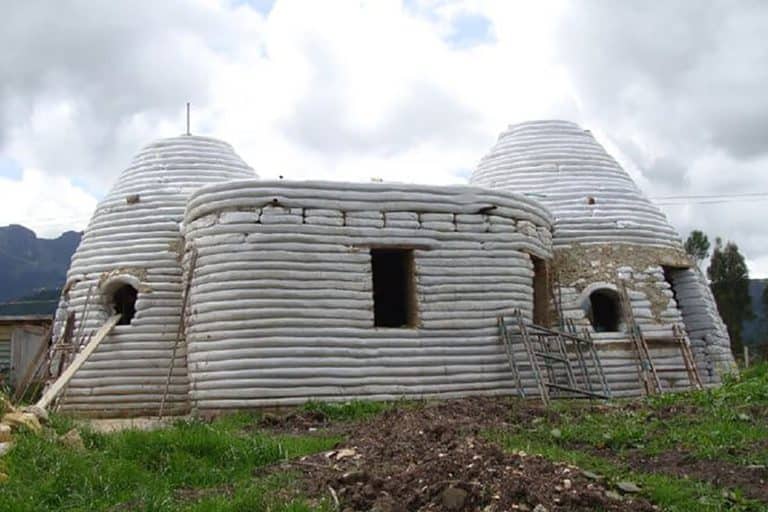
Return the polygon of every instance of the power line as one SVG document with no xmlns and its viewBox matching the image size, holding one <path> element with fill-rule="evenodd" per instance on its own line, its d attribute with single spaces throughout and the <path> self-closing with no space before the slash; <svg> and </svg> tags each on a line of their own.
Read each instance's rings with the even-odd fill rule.
<svg viewBox="0 0 768 512">
<path fill-rule="evenodd" d="M 655 204 L 661 206 L 683 206 L 693 204 L 711 204 L 734 203 L 739 203 L 758 202 L 768 200 L 768 196 L 764 197 L 744 198 L 696 199 L 684 200 L 680 199 L 668 201 L 654 201 Z"/>
<path fill-rule="evenodd" d="M 649 197 L 654 200 L 692 199 L 705 199 L 716 198 L 759 197 L 768 197 L 768 192 L 749 192 L 747 193 L 733 193 L 692 195 L 662 196 Z"/>
</svg>

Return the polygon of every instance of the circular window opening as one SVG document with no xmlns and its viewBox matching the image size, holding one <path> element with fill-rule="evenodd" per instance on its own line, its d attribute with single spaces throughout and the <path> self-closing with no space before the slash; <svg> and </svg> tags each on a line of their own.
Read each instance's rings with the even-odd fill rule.
<svg viewBox="0 0 768 512">
<path fill-rule="evenodd" d="M 618 294 L 614 291 L 610 289 L 599 289 L 591 293 L 589 297 L 590 308 L 589 315 L 589 319 L 593 327 L 596 332 L 618 332 L 621 321 L 621 308 Z"/>
<path fill-rule="evenodd" d="M 115 291 L 112 297 L 112 304 L 115 313 L 121 315 L 118 325 L 129 325 L 134 317 L 136 312 L 135 304 L 137 297 L 137 289 L 128 284 L 124 284 Z"/>
</svg>

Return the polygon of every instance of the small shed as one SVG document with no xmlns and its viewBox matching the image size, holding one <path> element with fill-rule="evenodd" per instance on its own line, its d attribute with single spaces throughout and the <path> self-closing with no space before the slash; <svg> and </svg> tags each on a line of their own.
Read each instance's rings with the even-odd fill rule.
<svg viewBox="0 0 768 512">
<path fill-rule="evenodd" d="M 0 316 L 0 385 L 13 385 L 20 378 L 34 357 L 43 341 L 44 335 L 51 322 L 51 317 L 47 315 L 19 315 L 17 316 Z"/>
</svg>

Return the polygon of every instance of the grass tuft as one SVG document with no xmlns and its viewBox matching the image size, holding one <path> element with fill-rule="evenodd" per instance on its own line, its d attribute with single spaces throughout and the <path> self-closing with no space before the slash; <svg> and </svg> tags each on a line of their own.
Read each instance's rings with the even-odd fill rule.
<svg viewBox="0 0 768 512">
<path fill-rule="evenodd" d="M 223 417 L 210 423 L 198 421 L 180 422 L 167 429 L 149 432 L 133 430 L 110 434 L 102 434 L 84 430 L 82 436 L 87 449 L 82 453 L 61 445 L 54 432 L 61 433 L 73 426 L 67 419 L 54 416 L 52 420 L 53 431 L 47 431 L 45 436 L 19 435 L 13 449 L 3 460 L 10 478 L 0 493 L 0 511 L 62 510 L 106 510 L 121 504 L 128 510 L 166 511 L 185 510 L 191 505 L 176 497 L 180 489 L 214 489 L 218 486 L 231 486 L 237 489 L 232 500 L 222 501 L 221 492 L 212 492 L 210 510 L 248 510 L 248 504 L 267 499 L 267 495 L 274 494 L 273 481 L 262 482 L 254 481 L 253 474 L 255 469 L 287 458 L 330 449 L 340 439 L 329 437 L 271 437 L 260 434 L 245 434 L 242 428 L 249 421 L 247 414 Z M 236 508 L 240 502 L 244 508 Z"/>
<path fill-rule="evenodd" d="M 707 390 L 665 394 L 627 402 L 615 402 L 605 406 L 589 407 L 571 401 L 555 402 L 552 407 L 554 414 L 530 423 L 513 425 L 509 432 L 488 434 L 508 448 L 540 454 L 550 459 L 572 463 L 582 468 L 607 475 L 612 479 L 630 479 L 643 486 L 647 497 L 667 510 L 764 510 L 768 508 L 745 499 L 738 493 L 697 481 L 656 473 L 633 472 L 627 462 L 639 452 L 652 455 L 674 450 L 681 450 L 700 460 L 722 460 L 740 464 L 768 464 L 768 390 L 768 363 L 745 370 L 741 375 L 727 377 L 721 387 Z"/>
<path fill-rule="evenodd" d="M 617 453 L 639 449 L 650 455 L 673 449 L 682 449 L 701 459 L 720 459 L 742 464 L 768 464 L 768 446 L 764 442 L 768 435 L 768 364 L 747 369 L 739 378 L 727 378 L 723 386 L 707 390 L 657 395 L 638 401 L 613 404 L 606 408 L 591 410 L 573 402 L 560 402 L 553 404 L 559 419 L 537 425 L 535 429 L 542 432 L 557 428 L 561 431 L 560 443 L 568 446 L 589 445 L 602 449 L 607 448 Z"/>
<path fill-rule="evenodd" d="M 623 480 L 633 481 L 643 489 L 643 495 L 668 512 L 702 512 L 727 510 L 736 512 L 766 510 L 759 503 L 744 498 L 738 493 L 725 493 L 720 489 L 702 482 L 658 474 L 650 474 L 631 471 L 626 467 L 596 456 L 580 451 L 565 448 L 548 440 L 537 439 L 526 435 L 494 432 L 487 436 L 509 450 L 522 450 L 530 454 L 537 454 L 554 461 L 565 462 L 604 476 L 608 482 L 616 483 Z"/>
<path fill-rule="evenodd" d="M 308 412 L 314 412 L 322 414 L 325 418 L 335 421 L 357 421 L 371 417 L 393 408 L 399 404 L 395 402 L 365 401 L 358 400 L 343 402 L 326 402 L 310 401 L 301 406 L 301 410 Z"/>
</svg>

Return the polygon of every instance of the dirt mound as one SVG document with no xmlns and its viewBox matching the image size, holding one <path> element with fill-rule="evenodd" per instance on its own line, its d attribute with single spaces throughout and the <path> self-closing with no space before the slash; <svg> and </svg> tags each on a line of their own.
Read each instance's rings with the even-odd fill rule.
<svg viewBox="0 0 768 512">
<path fill-rule="evenodd" d="M 288 464 L 306 475 L 305 482 L 309 496 L 325 496 L 337 500 L 342 510 L 414 511 L 419 510 L 482 510 L 486 511 L 525 510 L 540 512 L 558 510 L 655 510 L 647 501 L 618 495 L 588 477 L 576 468 L 523 453 L 508 453 L 479 436 L 481 430 L 504 427 L 510 421 L 516 421 L 524 409 L 515 410 L 507 400 L 476 398 L 442 403 L 416 408 L 391 410 L 369 421 L 347 427 L 347 441 L 332 452 L 314 455 Z M 527 403 L 524 416 L 550 414 Z"/>
<path fill-rule="evenodd" d="M 322 411 L 314 411 L 296 410 L 284 415 L 280 415 L 269 413 L 263 414 L 258 422 L 254 426 L 251 430 L 255 430 L 267 429 L 271 431 L 280 432 L 303 433 L 309 431 L 329 427 L 330 420 Z"/>
</svg>

